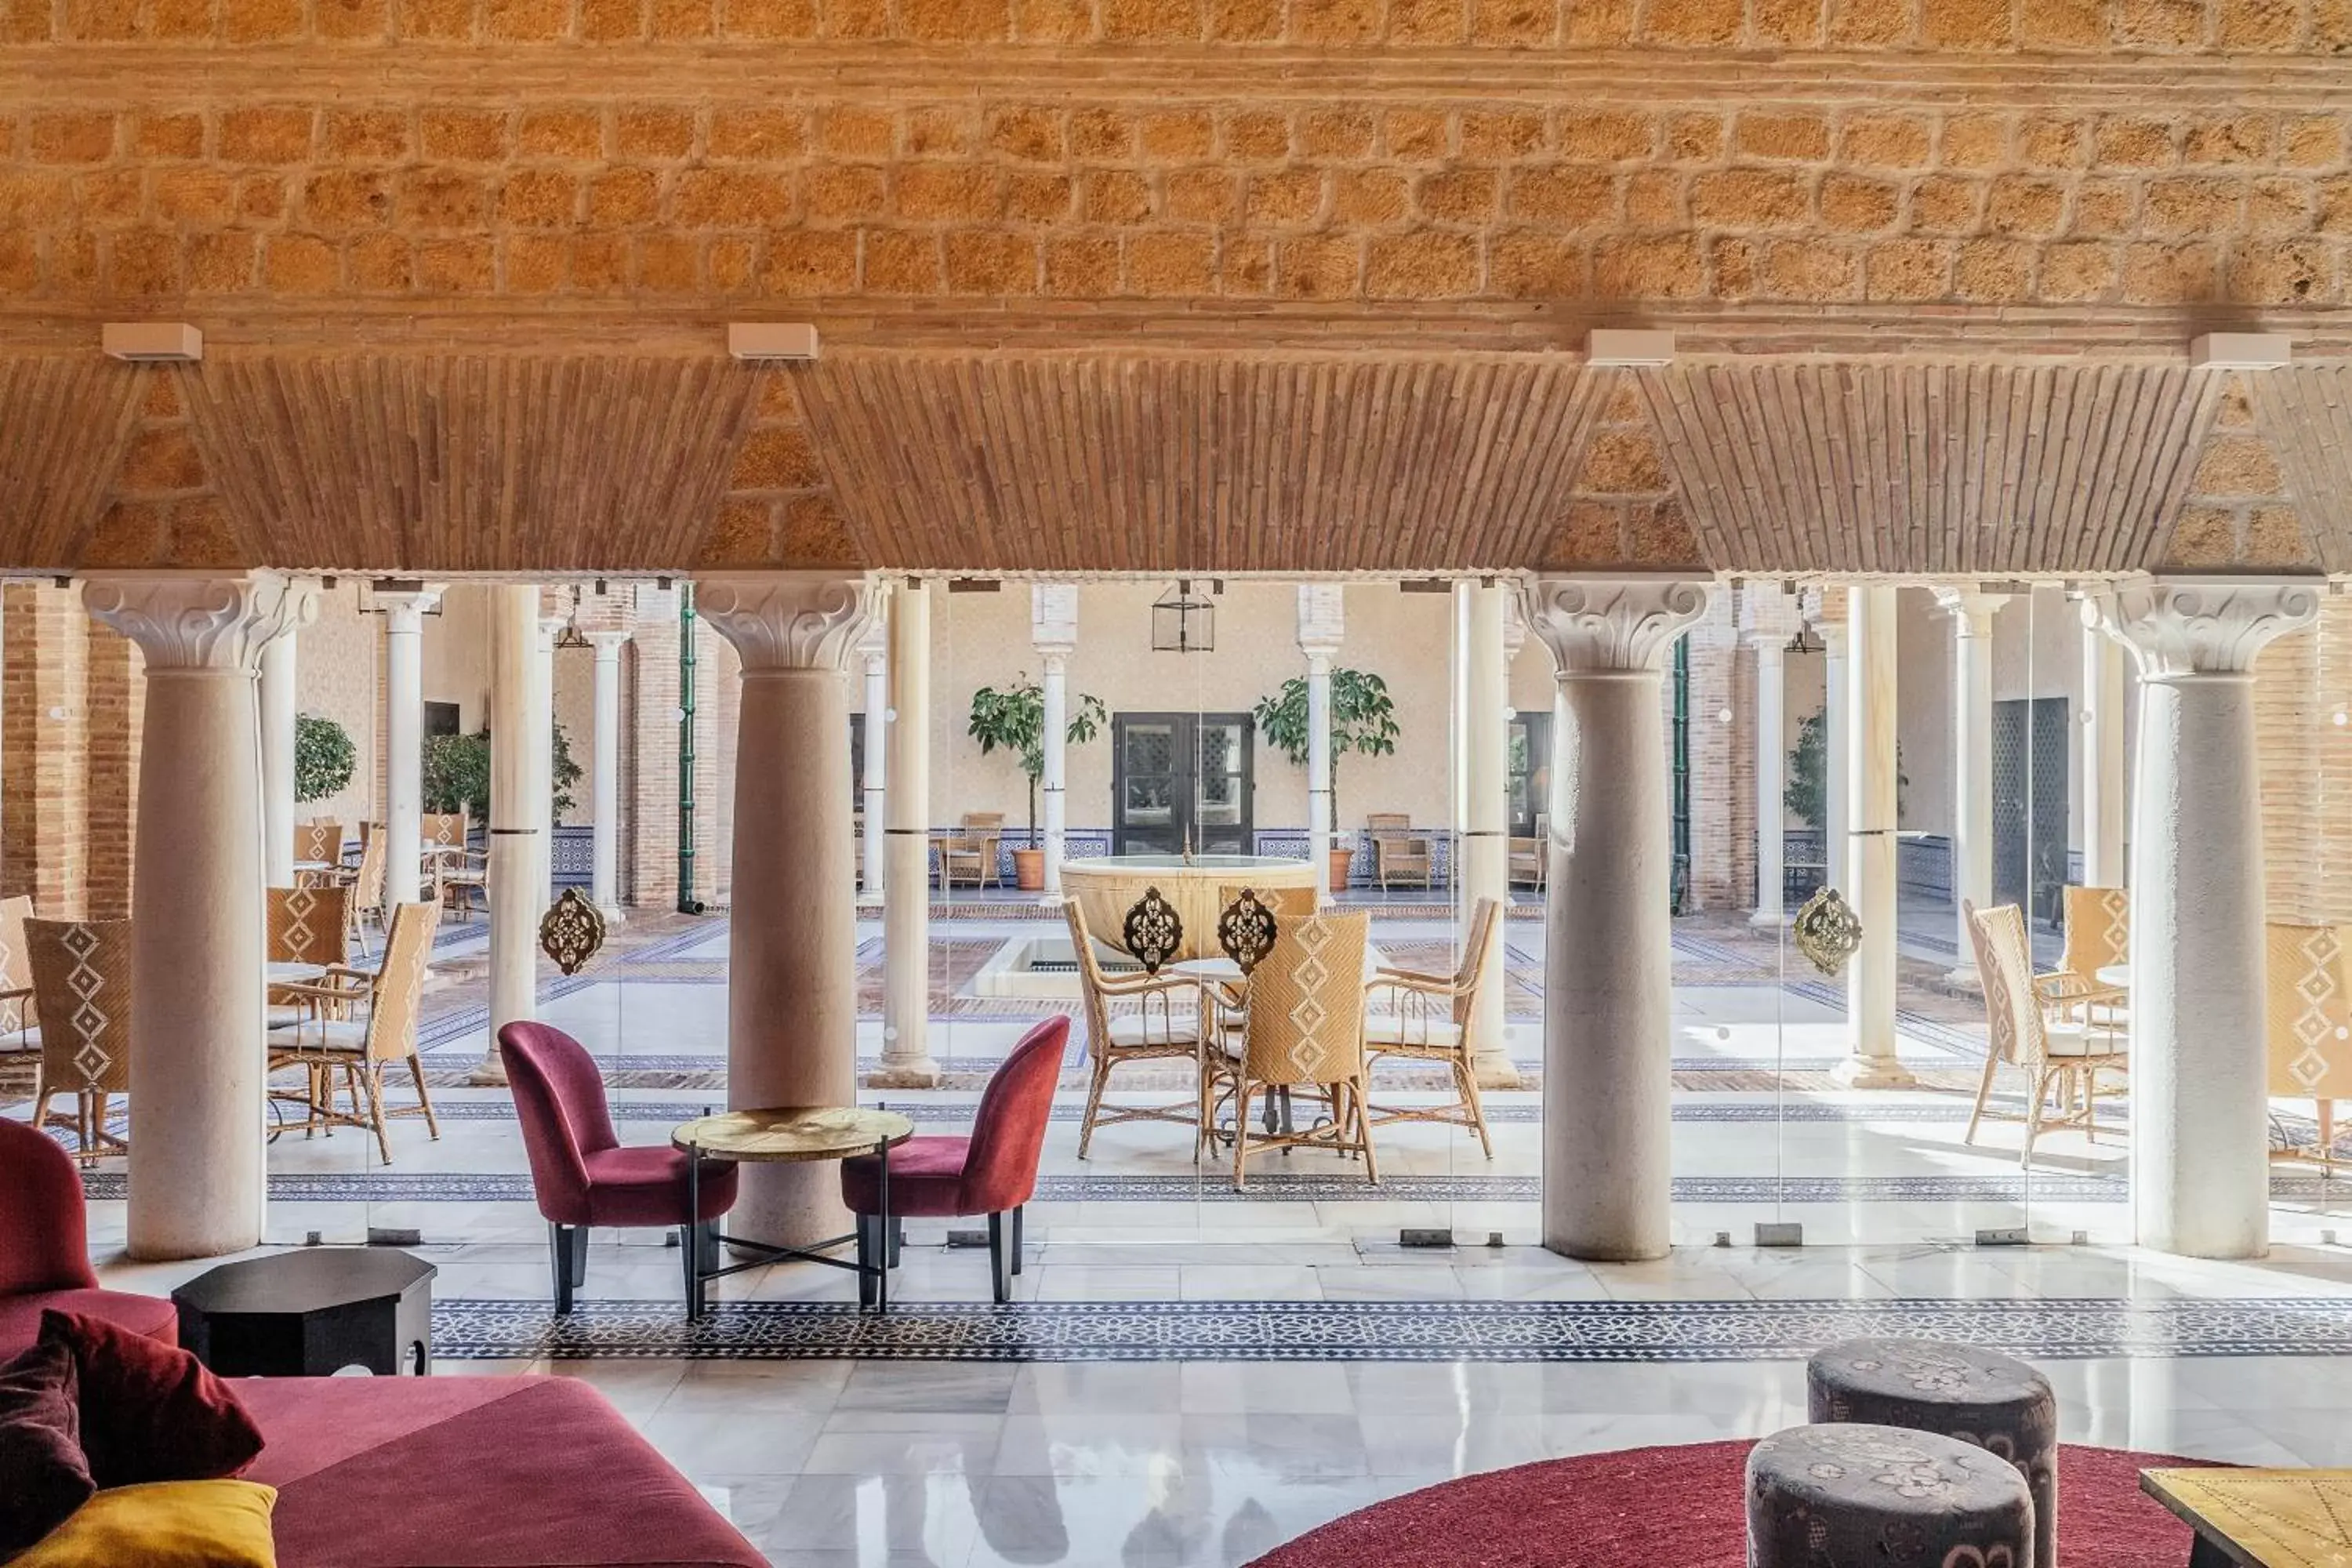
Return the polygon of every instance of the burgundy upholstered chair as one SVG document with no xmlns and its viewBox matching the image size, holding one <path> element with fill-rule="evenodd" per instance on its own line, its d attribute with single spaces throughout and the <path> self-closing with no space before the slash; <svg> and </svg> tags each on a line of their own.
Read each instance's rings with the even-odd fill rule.
<svg viewBox="0 0 2352 1568">
<path fill-rule="evenodd" d="M 0 1116 L 0 1362 L 36 1343 L 43 1308 L 96 1316 L 170 1345 L 177 1343 L 177 1310 L 170 1300 L 100 1289 L 89 1259 L 83 1189 L 74 1161 L 53 1139 L 24 1123 Z"/>
<path fill-rule="evenodd" d="M 696 1252 L 685 1232 L 690 1225 L 713 1222 L 733 1206 L 738 1188 L 735 1165 L 706 1163 L 699 1186 L 700 1213 L 688 1215 L 688 1173 L 686 1154 L 666 1146 L 620 1146 L 614 1131 L 600 1070 L 587 1050 L 570 1036 L 546 1024 L 518 1021 L 501 1026 L 498 1041 L 526 1144 L 539 1208 L 551 1224 L 555 1307 L 558 1315 L 570 1313 L 573 1289 L 584 1286 L 589 1227 L 679 1227 L 684 1269 L 691 1269 Z"/>
<path fill-rule="evenodd" d="M 992 1078 L 978 1106 L 971 1136 L 913 1136 L 891 1152 L 889 1164 L 890 1235 L 880 1235 L 877 1158 L 868 1155 L 845 1160 L 841 1166 L 843 1200 L 857 1217 L 859 1262 L 867 1265 L 877 1251 L 887 1251 L 889 1266 L 897 1266 L 899 1220 L 907 1216 L 988 1216 L 994 1300 L 1010 1300 L 1010 1276 L 1020 1273 L 1023 1209 L 1034 1193 L 1042 1147 L 1069 1032 L 1067 1016 L 1044 1020 L 1028 1031 Z M 872 1280 L 861 1277 L 861 1296 L 872 1295 Z"/>
</svg>

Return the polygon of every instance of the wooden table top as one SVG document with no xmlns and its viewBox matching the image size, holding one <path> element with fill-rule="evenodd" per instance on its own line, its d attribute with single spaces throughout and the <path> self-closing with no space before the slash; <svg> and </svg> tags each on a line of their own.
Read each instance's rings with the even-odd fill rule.
<svg viewBox="0 0 2352 1568">
<path fill-rule="evenodd" d="M 781 1107 L 730 1111 L 685 1122 L 673 1130 L 674 1148 L 695 1151 L 705 1157 L 740 1162 L 792 1162 L 832 1160 L 872 1152 L 886 1142 L 894 1147 L 913 1135 L 911 1119 L 898 1112 L 858 1107 Z"/>
<path fill-rule="evenodd" d="M 2142 1471 L 2142 1489 L 2198 1531 L 2199 1535 L 2237 1563 L 2258 1568 L 2352 1568 L 2352 1470 L 2305 1468 L 2158 1468 Z"/>
</svg>

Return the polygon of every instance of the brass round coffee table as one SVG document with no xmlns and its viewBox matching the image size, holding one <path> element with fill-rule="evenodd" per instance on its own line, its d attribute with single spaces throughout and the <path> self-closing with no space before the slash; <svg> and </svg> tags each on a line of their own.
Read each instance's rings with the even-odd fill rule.
<svg viewBox="0 0 2352 1568">
<path fill-rule="evenodd" d="M 889 1234 L 889 1150 L 913 1135 L 913 1124 L 906 1115 L 881 1109 L 856 1107 L 778 1107 L 707 1115 L 673 1129 L 672 1147 L 688 1153 L 689 1215 L 699 1215 L 700 1166 L 705 1160 L 741 1163 L 793 1163 L 839 1160 L 871 1153 L 879 1161 L 877 1222 L 885 1237 Z M 797 1248 L 719 1235 L 715 1226 L 694 1225 L 687 1228 L 689 1321 L 706 1315 L 708 1281 L 780 1259 L 812 1261 L 849 1270 L 860 1275 L 862 1306 L 870 1291 L 878 1311 L 887 1310 L 888 1248 L 877 1248 L 872 1266 L 825 1255 L 831 1249 L 856 1242 L 856 1233 Z M 756 1254 L 745 1262 L 710 1268 L 719 1243 Z"/>
</svg>

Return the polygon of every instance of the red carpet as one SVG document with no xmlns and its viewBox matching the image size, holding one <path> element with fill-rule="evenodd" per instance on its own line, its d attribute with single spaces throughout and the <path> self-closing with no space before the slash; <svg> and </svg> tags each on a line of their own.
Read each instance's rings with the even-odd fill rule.
<svg viewBox="0 0 2352 1568">
<path fill-rule="evenodd" d="M 1739 1568 L 1745 1561 L 1744 1465 L 1750 1443 L 1738 1441 L 1627 1450 L 1548 1461 L 1470 1477 L 1405 1495 L 1341 1518 L 1260 1558 L 1251 1568 Z M 2199 1462 L 2106 1448 L 2066 1446 L 2060 1454 L 2058 1531 L 2060 1568 L 2187 1568 L 2192 1532 L 2137 1489 L 2141 1468 Z"/>
</svg>

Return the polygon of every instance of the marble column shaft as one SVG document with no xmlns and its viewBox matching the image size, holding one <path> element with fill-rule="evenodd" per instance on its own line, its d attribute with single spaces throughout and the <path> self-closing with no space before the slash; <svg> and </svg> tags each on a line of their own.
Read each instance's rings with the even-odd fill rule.
<svg viewBox="0 0 2352 1568">
<path fill-rule="evenodd" d="M 1756 840 L 1757 897 L 1751 924 L 1776 929 L 1785 919 L 1785 647 L 1778 636 L 1759 636 L 1754 642 L 1756 692 Z"/>
<path fill-rule="evenodd" d="M 1553 655 L 1559 697 L 1554 742 L 1555 800 L 1548 891 L 1543 1101 L 1542 1241 L 1547 1247 L 1578 1258 L 1630 1259 L 1664 1256 L 1671 1235 L 1671 847 L 1664 727 L 1660 689 L 1663 663 L 1675 637 L 1706 613 L 1713 584 L 1669 577 L 1533 580 L 1525 588 L 1527 622 Z"/>
<path fill-rule="evenodd" d="M 881 1078 L 894 1087 L 929 1087 L 939 1079 L 928 1045 L 930 974 L 929 940 L 930 847 L 929 823 L 930 623 L 934 588 L 918 579 L 894 584 L 889 600 L 889 672 L 890 699 L 885 925 L 885 1010 Z"/>
<path fill-rule="evenodd" d="M 593 716 L 592 802 L 592 899 L 609 922 L 622 918 L 617 894 L 621 717 L 621 656 L 630 634 L 619 630 L 585 633 L 593 651 Z"/>
<path fill-rule="evenodd" d="M 1972 988 L 1981 985 L 1963 900 L 1981 910 L 1990 908 L 1993 898 L 1991 771 L 1994 616 L 2007 597 L 1967 588 L 1937 588 L 1936 603 L 1952 617 L 1954 633 L 1953 697 L 1954 739 L 1951 869 L 1957 963 L 1948 977 L 1953 984 Z"/>
<path fill-rule="evenodd" d="M 290 888 L 294 884 L 294 825 L 296 814 L 296 754 L 298 724 L 296 635 L 289 632 L 270 639 L 259 651 L 259 731 L 262 776 L 264 875 L 268 887 Z"/>
<path fill-rule="evenodd" d="M 741 661 L 729 964 L 729 1106 L 854 1105 L 856 1097 L 856 862 L 852 832 L 846 660 L 872 615 L 872 594 L 865 579 L 819 573 L 780 573 L 703 578 L 695 586 L 698 615 L 735 647 Z M 775 1245 L 801 1245 L 841 1234 L 849 1226 L 833 1164 L 745 1165 L 731 1231 Z"/>
<path fill-rule="evenodd" d="M 870 898 L 880 898 L 886 880 L 888 728 L 887 718 L 889 701 L 887 647 L 888 592 L 887 586 L 877 585 L 874 595 L 874 619 L 859 646 L 864 669 L 864 701 L 861 872 L 862 891 Z"/>
<path fill-rule="evenodd" d="M 1510 591 L 1496 584 L 1464 583 L 1455 589 L 1464 601 L 1465 696 L 1460 728 L 1465 746 L 1463 860 L 1459 872 L 1461 919 L 1466 923 L 1481 899 L 1496 900 L 1507 910 L 1509 904 L 1509 722 L 1505 602 Z M 1518 1079 L 1508 1050 L 1504 940 L 1500 931 L 1487 950 L 1473 1029 L 1478 1042 L 1475 1065 L 1481 1085 L 1493 1088 L 1516 1088 Z"/>
<path fill-rule="evenodd" d="M 541 861 L 537 839 L 542 836 L 548 798 L 540 784 L 533 736 L 540 591 L 536 585 L 500 583 L 488 590 L 491 763 L 488 857 L 490 1047 L 476 1079 L 484 1082 L 505 1081 L 496 1047 L 497 1030 L 509 1022 L 530 1020 L 536 1016 L 537 927 L 542 910 L 533 884 Z"/>
<path fill-rule="evenodd" d="M 425 895 L 419 848 L 422 834 L 423 676 L 422 646 L 425 616 L 441 598 L 442 586 L 435 584 L 411 590 L 376 590 L 373 599 L 384 618 L 385 694 L 385 897 L 388 907 L 418 900 Z"/>
<path fill-rule="evenodd" d="M 2084 883 L 2094 887 L 2120 887 L 2126 878 L 2126 838 L 2127 806 L 2126 727 L 2126 679 L 2124 649 L 2100 627 L 2095 605 L 2085 616 L 2083 634 L 2082 783 Z"/>
<path fill-rule="evenodd" d="M 1849 1056 L 1836 1071 L 1842 1082 L 1857 1089 L 1902 1088 L 1916 1081 L 1896 1058 L 1896 923 L 1898 895 L 1896 588 L 1880 584 L 1849 587 L 1846 596 L 1851 652 L 1846 666 L 1847 749 L 1843 760 L 1846 788 L 1848 899 L 1862 924 L 1862 942 L 1846 970 Z"/>
</svg>

